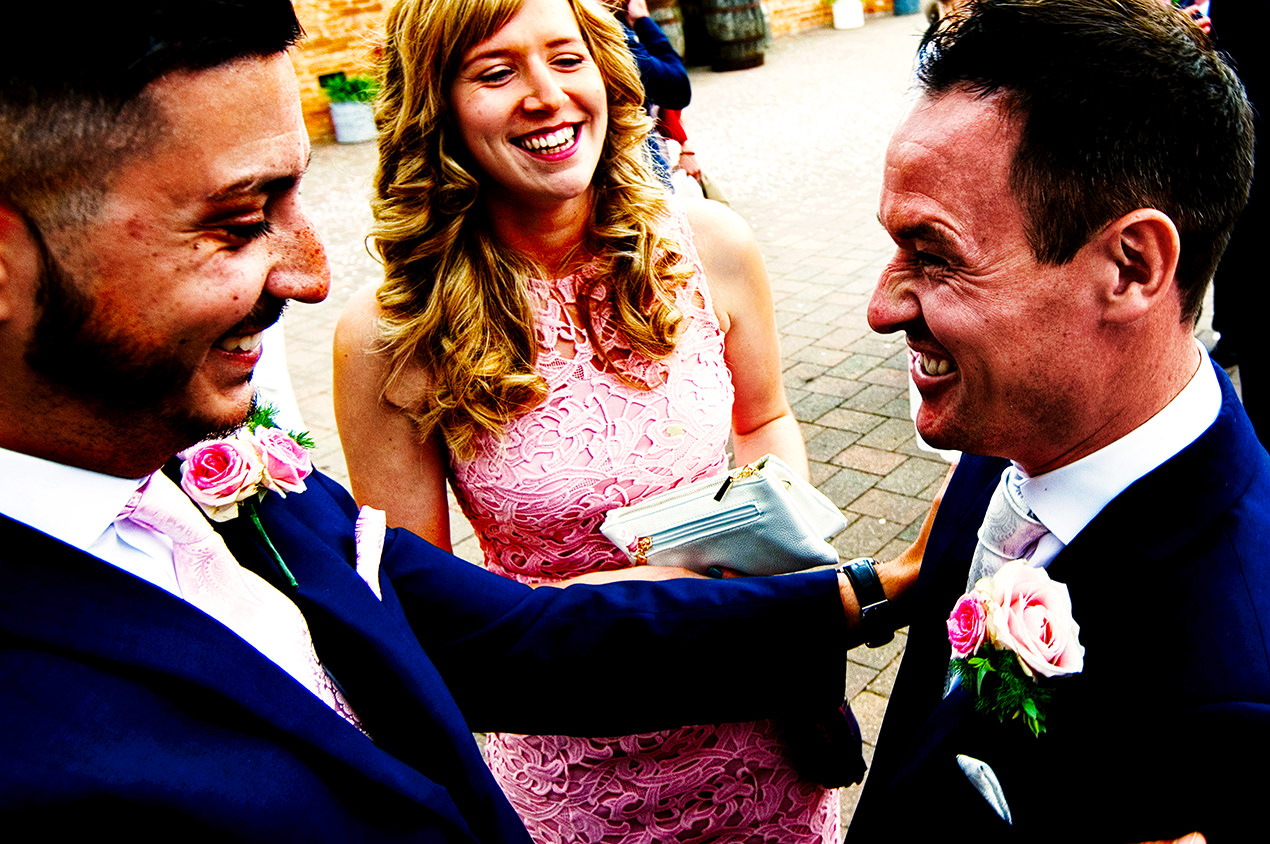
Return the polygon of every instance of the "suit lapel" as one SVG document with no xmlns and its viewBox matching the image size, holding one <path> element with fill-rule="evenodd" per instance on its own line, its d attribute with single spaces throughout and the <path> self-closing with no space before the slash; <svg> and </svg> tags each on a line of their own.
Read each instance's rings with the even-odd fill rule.
<svg viewBox="0 0 1270 844">
<path fill-rule="evenodd" d="M 933 565 L 923 564 L 917 589 L 919 604 L 914 608 L 915 621 L 911 629 L 904 660 L 905 667 L 912 659 L 909 681 L 914 698 L 921 700 L 920 711 L 929 712 L 942 696 L 944 671 L 950 656 L 945 620 L 965 588 L 969 564 L 976 542 L 977 530 L 1001 472 L 1007 464 L 1003 461 L 966 458 L 944 499 L 960 502 L 959 507 L 940 510 L 937 519 L 938 534 L 932 531 L 933 546 L 928 546 L 927 554 Z"/>
<path fill-rule="evenodd" d="M 1218 370 L 1223 393 L 1223 406 L 1215 423 L 1191 445 L 1125 490 L 1104 508 L 1051 564 L 1050 571 L 1054 579 L 1080 578 L 1087 558 L 1110 557 L 1112 567 L 1115 560 L 1142 561 L 1167 557 L 1202 534 L 1247 491 L 1255 476 L 1257 461 L 1252 458 L 1263 449 L 1239 408 L 1238 399 L 1225 373 Z M 1095 573 L 1105 577 L 1107 566 Z"/>
<path fill-rule="evenodd" d="M 978 526 L 1005 461 L 968 457 L 962 460 L 945 495 L 907 611 L 912 620 L 905 646 L 905 651 L 852 828 L 853 837 L 866 842 L 883 834 L 889 822 L 882 793 L 895 793 L 895 786 L 911 779 L 914 764 L 926 759 L 930 748 L 960 721 L 962 709 L 941 709 L 943 682 L 950 654 L 944 621 L 963 589 Z M 948 765 L 956 765 L 950 755 Z"/>
<path fill-rule="evenodd" d="M 436 765 L 453 751 L 455 736 L 446 730 L 436 731 L 431 727 L 445 723 L 456 724 L 470 741 L 470 732 L 439 675 L 423 653 L 390 587 L 384 590 L 384 601 L 378 599 L 354 569 L 351 537 L 347 549 L 331 547 L 326 538 L 302 523 L 283 519 L 280 507 L 266 507 L 261 516 L 274 542 L 300 582 L 291 595 L 308 621 L 319 655 L 345 687 L 352 703 L 379 741 L 395 747 L 393 752 L 423 769 Z M 419 704 L 429 713 L 425 723 L 419 721 Z"/>
<path fill-rule="evenodd" d="M 298 581 L 297 588 L 283 584 L 251 522 L 241 519 L 226 525 L 226 540 L 240 561 L 269 578 L 299 606 L 307 621 L 319 657 L 340 685 L 377 746 L 433 781 L 442 784 L 474 828 L 505 826 L 521 827 L 510 807 L 505 804 L 462 714 L 439 673 L 419 645 L 390 584 L 383 584 L 383 599 L 379 600 L 355 570 L 355 547 L 350 526 L 355 513 L 339 507 L 336 499 L 315 488 L 294 500 L 269 495 L 260 504 L 260 518 L 272 542 Z"/>
</svg>

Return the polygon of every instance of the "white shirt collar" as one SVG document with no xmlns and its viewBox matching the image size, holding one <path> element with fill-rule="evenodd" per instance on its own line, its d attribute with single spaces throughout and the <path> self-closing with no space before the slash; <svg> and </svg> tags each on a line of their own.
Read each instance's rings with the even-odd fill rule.
<svg viewBox="0 0 1270 844">
<path fill-rule="evenodd" d="M 179 596 L 169 538 L 133 522 L 116 522 L 117 517 L 144 479 L 120 478 L 0 449 L 0 476 L 18 481 L 0 487 L 0 512 L 12 518 Z"/>
<path fill-rule="evenodd" d="M 1029 507 L 1063 545 L 1068 544 L 1108 504 L 1129 486 L 1187 447 L 1214 423 L 1221 409 L 1221 388 L 1204 346 L 1196 340 L 1202 358 L 1197 371 L 1185 388 L 1157 414 L 1122 438 L 1083 458 L 1053 471 L 1023 480 L 1022 494 Z"/>
<path fill-rule="evenodd" d="M 0 486 L 0 512 L 75 547 L 86 550 L 109 528 L 143 480 L 121 478 L 63 464 L 0 448 L 0 476 L 12 480 Z"/>
<path fill-rule="evenodd" d="M 0 485 L 0 512 L 157 586 L 180 598 L 181 594 L 173 565 L 171 541 L 165 536 L 129 520 L 114 522 L 144 479 L 120 478 L 61 464 L 0 448 L 0 476 L 11 481 Z M 245 622 L 241 613 L 213 607 L 206 612 L 259 650 L 256 644 L 243 635 Z M 300 671 L 291 663 L 275 663 L 316 695 L 310 680 L 306 662 Z M 271 622 L 278 630 L 294 628 L 294 620 L 282 625 Z M 265 656 L 273 661 L 275 657 L 262 650 Z M 263 589 L 273 588 L 262 582 Z M 283 634 L 269 634 L 276 639 Z"/>
</svg>

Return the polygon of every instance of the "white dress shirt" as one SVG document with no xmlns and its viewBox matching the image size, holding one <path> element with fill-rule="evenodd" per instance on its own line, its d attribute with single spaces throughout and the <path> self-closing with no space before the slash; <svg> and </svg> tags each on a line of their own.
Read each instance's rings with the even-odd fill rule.
<svg viewBox="0 0 1270 844">
<path fill-rule="evenodd" d="M 170 542 L 166 537 L 128 522 L 117 526 L 115 520 L 144 479 L 119 478 L 38 458 L 0 448 L 0 476 L 10 480 L 0 486 L 0 512 L 179 596 Z"/>
<path fill-rule="evenodd" d="M 183 599 L 177 582 L 171 541 L 162 534 L 130 521 L 114 522 L 145 479 L 119 478 L 57 463 L 0 448 L 0 476 L 10 481 L 0 485 L 0 512 L 151 583 Z M 232 621 L 212 616 L 246 641 Z M 313 692 L 305 678 L 281 665 L 307 689 Z"/>
<path fill-rule="evenodd" d="M 1184 389 L 1156 415 L 1122 438 L 1075 462 L 1035 477 L 1024 476 L 1021 491 L 1025 502 L 1050 533 L 1042 537 L 1031 559 L 1035 566 L 1047 566 L 1103 508 L 1133 483 L 1158 467 L 1188 446 L 1213 424 L 1220 412 L 1221 388 L 1204 346 L 1196 340 L 1202 358 L 1197 371 Z"/>
</svg>

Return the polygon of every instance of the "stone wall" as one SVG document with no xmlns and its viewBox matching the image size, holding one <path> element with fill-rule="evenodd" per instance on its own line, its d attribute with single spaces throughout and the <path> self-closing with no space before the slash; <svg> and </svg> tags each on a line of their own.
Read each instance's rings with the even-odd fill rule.
<svg viewBox="0 0 1270 844">
<path fill-rule="evenodd" d="M 832 24 L 832 10 L 828 0 L 765 0 L 771 15 L 771 25 L 774 37 Z M 890 14 L 893 10 L 893 0 L 862 0 L 865 14 Z"/>
<path fill-rule="evenodd" d="M 824 0 L 765 0 L 771 16 L 771 28 L 774 37 L 794 32 L 830 25 L 832 20 L 831 6 Z"/>
<path fill-rule="evenodd" d="M 342 71 L 349 75 L 370 73 L 374 64 L 373 57 L 383 19 L 393 0 L 294 0 L 297 13 L 307 36 L 293 55 L 298 75 L 306 125 L 314 140 L 329 140 L 334 136 L 325 98 L 318 81 L 323 75 Z M 772 32 L 775 37 L 803 30 L 831 25 L 832 15 L 830 6 L 823 0 L 765 0 L 771 19 Z M 890 12 L 892 0 L 864 0 L 866 12 Z"/>
</svg>

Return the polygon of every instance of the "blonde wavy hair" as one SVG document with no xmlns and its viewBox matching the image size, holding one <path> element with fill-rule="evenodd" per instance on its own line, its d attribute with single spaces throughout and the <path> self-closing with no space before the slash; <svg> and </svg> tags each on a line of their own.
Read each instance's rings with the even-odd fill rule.
<svg viewBox="0 0 1270 844">
<path fill-rule="evenodd" d="M 383 391 L 405 388 L 412 393 L 403 408 L 424 439 L 439 428 L 454 455 L 471 458 L 483 434 L 501 434 L 506 424 L 544 401 L 548 385 L 535 369 L 537 345 L 528 279 L 545 276 L 544 270 L 500 244 L 492 234 L 481 200 L 484 176 L 472 162 L 452 118 L 447 95 L 465 53 L 501 29 L 519 10 L 524 0 L 401 0 L 388 15 L 377 110 L 380 161 L 376 179 L 374 245 L 385 263 L 386 277 L 376 296 L 382 313 L 378 331 L 391 360 Z M 675 293 L 692 273 L 679 247 L 666 231 L 667 195 L 647 164 L 643 144 L 652 125 L 643 108 L 644 91 L 623 32 L 612 13 L 588 0 L 567 0 L 607 89 L 608 127 L 593 185 L 592 220 L 579 254 L 598 256 L 577 297 L 580 316 L 603 364 L 628 383 L 635 384 L 598 341 L 588 295 L 603 282 L 613 322 L 635 352 L 654 360 L 672 352 L 684 317 L 675 304 Z"/>
</svg>

